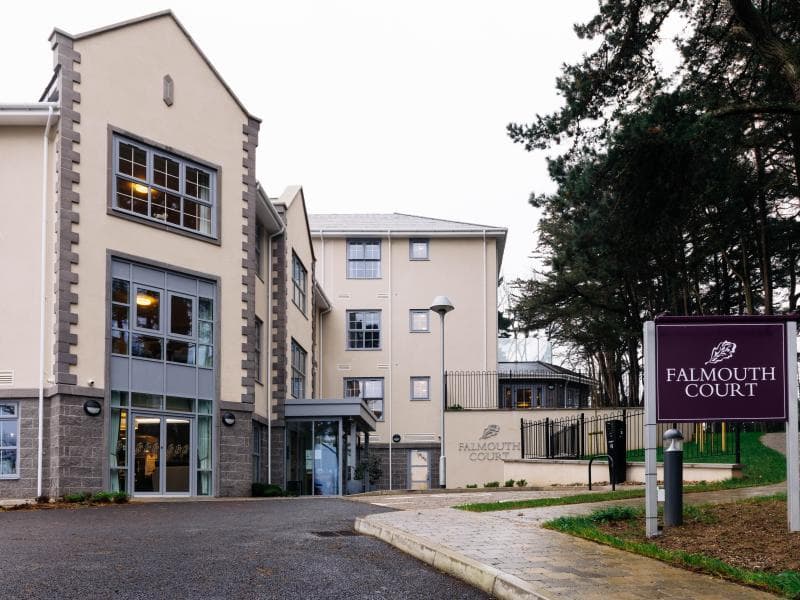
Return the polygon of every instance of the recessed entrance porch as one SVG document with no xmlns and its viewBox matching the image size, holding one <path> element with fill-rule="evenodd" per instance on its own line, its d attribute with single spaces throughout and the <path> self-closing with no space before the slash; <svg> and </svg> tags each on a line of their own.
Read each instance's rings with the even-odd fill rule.
<svg viewBox="0 0 800 600">
<path fill-rule="evenodd" d="M 335 399 L 287 400 L 285 404 L 286 416 L 286 452 L 287 492 L 299 495 L 338 495 L 363 492 L 363 481 L 356 479 L 357 467 L 362 455 L 368 451 L 368 433 L 375 430 L 376 419 L 363 400 L 356 398 Z M 359 433 L 364 433 L 364 446 L 359 443 Z"/>
</svg>

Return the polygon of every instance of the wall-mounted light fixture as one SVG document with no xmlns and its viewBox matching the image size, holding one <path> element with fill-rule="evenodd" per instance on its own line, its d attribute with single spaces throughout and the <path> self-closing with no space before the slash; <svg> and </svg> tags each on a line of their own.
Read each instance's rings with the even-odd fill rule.
<svg viewBox="0 0 800 600">
<path fill-rule="evenodd" d="M 83 407 L 86 414 L 93 417 L 100 415 L 102 410 L 102 405 L 98 400 L 94 399 L 89 399 L 84 402 Z"/>
<path fill-rule="evenodd" d="M 400 442 L 402 438 L 401 438 L 400 434 L 394 434 L 392 438 L 392 440 L 394 443 L 398 443 Z"/>
<path fill-rule="evenodd" d="M 224 425 L 228 426 L 232 426 L 235 424 L 236 420 L 235 415 L 231 412 L 225 412 L 222 416 L 222 421 Z"/>
</svg>

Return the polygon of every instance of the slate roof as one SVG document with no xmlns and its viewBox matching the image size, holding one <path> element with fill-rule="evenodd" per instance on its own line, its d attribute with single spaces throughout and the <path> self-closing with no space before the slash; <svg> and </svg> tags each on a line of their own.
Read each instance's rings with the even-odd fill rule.
<svg viewBox="0 0 800 600">
<path fill-rule="evenodd" d="M 390 231 L 394 232 L 445 233 L 456 233 L 460 232 L 481 233 L 485 230 L 489 236 L 505 236 L 507 230 L 500 227 L 425 217 L 400 213 L 370 213 L 368 214 L 309 214 L 309 222 L 312 233 L 323 232 L 383 232 Z"/>
<path fill-rule="evenodd" d="M 586 375 L 549 363 L 541 361 L 513 362 L 498 362 L 498 372 L 500 375 L 512 373 L 517 376 L 530 373 L 532 375 L 563 376 L 566 378 L 579 378 L 588 382 L 591 381 Z"/>
</svg>

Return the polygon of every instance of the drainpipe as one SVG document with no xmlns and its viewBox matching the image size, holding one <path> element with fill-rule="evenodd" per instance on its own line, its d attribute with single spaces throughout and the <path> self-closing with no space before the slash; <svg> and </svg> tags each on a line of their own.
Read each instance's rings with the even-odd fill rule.
<svg viewBox="0 0 800 600">
<path fill-rule="evenodd" d="M 286 224 L 275 211 L 275 215 L 281 224 L 281 229 L 273 235 L 268 236 L 268 275 L 269 279 L 267 283 L 268 295 L 268 317 L 269 331 L 267 347 L 267 382 L 268 386 L 267 391 L 267 410 L 268 432 L 268 483 L 272 485 L 272 466 L 271 462 L 272 452 L 272 352 L 272 303 L 273 299 L 272 278 L 273 269 L 272 258 L 272 244 L 273 240 L 284 233 L 286 229 Z M 269 207 L 272 204 L 268 202 Z"/>
<path fill-rule="evenodd" d="M 488 371 L 488 351 L 487 346 L 488 342 L 487 321 L 487 301 L 486 297 L 488 292 L 487 287 L 487 269 L 486 265 L 487 259 L 487 247 L 486 228 L 483 231 L 483 259 L 482 263 L 483 275 L 483 288 L 482 292 L 483 300 L 483 355 L 484 371 Z M 496 365 L 492 368 L 496 370 Z"/>
<path fill-rule="evenodd" d="M 46 280 L 46 250 L 47 246 L 46 235 L 47 207 L 48 161 L 48 138 L 50 125 L 53 114 L 53 106 L 48 106 L 48 116 L 43 135 L 42 183 L 41 216 L 41 227 L 40 288 L 41 292 L 40 305 L 39 367 L 38 414 L 37 486 L 37 497 L 41 497 L 43 492 L 42 488 L 43 472 L 43 427 L 44 393 L 45 376 L 44 371 L 45 341 L 45 316 L 46 294 L 45 290 Z"/>
<path fill-rule="evenodd" d="M 391 398 L 393 380 L 392 375 L 393 371 L 392 354 L 392 346 L 393 342 L 392 327 L 393 318 L 392 309 L 392 245 L 391 230 L 387 230 L 388 246 L 388 268 L 389 302 L 388 311 L 389 317 L 389 342 L 388 346 L 389 354 L 389 367 L 388 371 L 389 387 L 389 395 Z M 384 410 L 387 416 L 387 422 L 389 441 L 388 449 L 389 471 L 389 490 L 393 490 L 392 471 L 392 448 L 393 444 L 392 417 L 392 412 L 389 407 L 390 403 L 387 401 L 386 386 L 384 388 Z"/>
</svg>

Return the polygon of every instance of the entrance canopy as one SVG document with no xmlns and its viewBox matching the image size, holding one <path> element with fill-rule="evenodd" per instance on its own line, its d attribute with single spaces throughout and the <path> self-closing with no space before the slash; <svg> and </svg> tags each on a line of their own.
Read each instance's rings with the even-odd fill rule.
<svg viewBox="0 0 800 600">
<path fill-rule="evenodd" d="M 363 399 L 355 397 L 340 399 L 293 399 L 285 401 L 287 477 L 287 489 L 291 494 L 306 495 L 339 495 L 364 491 L 364 481 L 355 477 L 362 477 L 359 466 L 361 459 L 360 433 L 363 435 L 365 453 L 369 442 L 369 433 L 376 429 L 376 418 Z"/>
<path fill-rule="evenodd" d="M 377 419 L 367 406 L 364 400 L 356 397 L 352 398 L 332 399 L 285 399 L 285 419 L 317 419 L 348 418 L 356 423 L 358 432 L 375 432 Z"/>
</svg>

